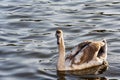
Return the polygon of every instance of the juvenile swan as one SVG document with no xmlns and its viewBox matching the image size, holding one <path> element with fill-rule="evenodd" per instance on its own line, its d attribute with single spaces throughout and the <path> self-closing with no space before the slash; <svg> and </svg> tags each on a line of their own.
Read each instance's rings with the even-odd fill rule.
<svg viewBox="0 0 120 80">
<path fill-rule="evenodd" d="M 80 70 L 93 67 L 101 65 L 105 62 L 103 61 L 106 61 L 107 55 L 107 44 L 106 40 L 98 41 L 86 41 L 81 43 L 76 46 L 70 54 L 66 54 L 65 52 L 65 48 L 63 35 L 63 31 L 61 30 L 57 30 L 56 33 L 57 42 L 58 46 L 59 54 L 57 65 L 57 70 L 60 71 L 69 71 L 76 70 Z"/>
</svg>

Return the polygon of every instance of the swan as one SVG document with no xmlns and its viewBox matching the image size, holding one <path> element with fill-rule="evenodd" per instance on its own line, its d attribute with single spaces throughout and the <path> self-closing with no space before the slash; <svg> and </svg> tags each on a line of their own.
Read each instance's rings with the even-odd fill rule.
<svg viewBox="0 0 120 80">
<path fill-rule="evenodd" d="M 57 63 L 57 70 L 60 71 L 68 71 L 81 70 L 90 68 L 95 66 L 99 66 L 103 64 L 106 61 L 107 57 L 107 41 L 105 39 L 101 41 L 86 41 L 82 42 L 76 46 L 75 47 L 71 52 L 72 53 L 66 54 L 65 52 L 65 48 L 63 35 L 63 31 L 60 29 L 57 30 L 55 36 L 56 34 L 58 49 L 59 55 Z"/>
</svg>

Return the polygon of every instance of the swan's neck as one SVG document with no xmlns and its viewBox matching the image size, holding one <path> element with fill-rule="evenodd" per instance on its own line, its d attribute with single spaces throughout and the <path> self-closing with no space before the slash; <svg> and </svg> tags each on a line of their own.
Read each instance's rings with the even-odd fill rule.
<svg viewBox="0 0 120 80">
<path fill-rule="evenodd" d="M 59 53 L 58 62 L 57 66 L 58 70 L 65 70 L 65 49 L 64 40 L 65 39 L 61 38 L 60 43 L 58 45 Z"/>
</svg>

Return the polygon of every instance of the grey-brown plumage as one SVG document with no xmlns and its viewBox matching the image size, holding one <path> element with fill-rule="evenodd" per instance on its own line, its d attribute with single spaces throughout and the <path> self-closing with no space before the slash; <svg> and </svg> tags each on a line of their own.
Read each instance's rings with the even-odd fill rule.
<svg viewBox="0 0 120 80">
<path fill-rule="evenodd" d="M 58 43 L 59 56 L 57 66 L 57 70 L 60 71 L 70 71 L 81 70 L 97 66 L 101 66 L 105 61 L 106 63 L 107 55 L 107 44 L 106 40 L 98 41 L 86 41 L 82 42 L 75 47 L 73 51 L 69 54 L 66 55 L 65 52 L 65 47 L 64 43 L 63 34 L 62 30 L 58 30 L 56 31 L 57 45 Z"/>
</svg>

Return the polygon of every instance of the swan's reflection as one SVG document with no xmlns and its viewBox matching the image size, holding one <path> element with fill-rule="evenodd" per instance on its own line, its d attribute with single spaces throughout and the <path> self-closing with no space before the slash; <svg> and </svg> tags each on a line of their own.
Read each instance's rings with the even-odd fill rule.
<svg viewBox="0 0 120 80">
<path fill-rule="evenodd" d="M 97 70 L 97 73 L 100 72 L 98 73 L 102 73 L 109 67 L 104 65 L 102 66 L 98 66 L 87 69 L 76 71 L 57 71 L 58 79 L 59 80 L 66 80 L 67 75 L 68 77 L 72 75 L 73 76 L 77 76 L 78 79 L 87 80 L 106 80 L 108 79 L 104 76 L 96 75 L 90 75 L 96 72 Z"/>
<path fill-rule="evenodd" d="M 75 76 L 75 79 L 82 80 L 108 80 L 105 76 L 93 75 L 88 75 L 80 76 L 82 75 L 78 76 L 79 75 Z M 70 77 L 69 76 L 69 75 L 59 73 L 58 76 L 58 80 L 69 80 L 71 78 L 71 74 Z M 69 78 L 67 79 L 66 77 L 68 76 Z M 72 74 L 72 76 L 73 76 L 73 75 Z"/>
</svg>

